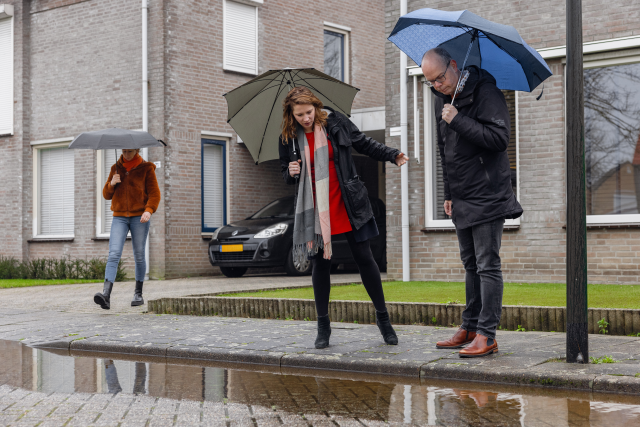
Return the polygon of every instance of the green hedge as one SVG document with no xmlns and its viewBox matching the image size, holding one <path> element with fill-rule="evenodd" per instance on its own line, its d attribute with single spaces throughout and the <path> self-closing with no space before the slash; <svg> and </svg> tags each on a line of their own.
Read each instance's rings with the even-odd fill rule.
<svg viewBox="0 0 640 427">
<path fill-rule="evenodd" d="M 106 258 L 77 259 L 73 259 L 69 257 L 57 259 L 53 258 L 41 258 L 24 261 L 19 261 L 12 257 L 5 257 L 0 254 L 0 279 L 55 279 L 59 280 L 70 279 L 103 279 L 107 262 Z M 118 265 L 116 277 L 115 281 L 122 281 L 126 280 L 126 276 L 123 265 L 121 260 Z"/>
</svg>

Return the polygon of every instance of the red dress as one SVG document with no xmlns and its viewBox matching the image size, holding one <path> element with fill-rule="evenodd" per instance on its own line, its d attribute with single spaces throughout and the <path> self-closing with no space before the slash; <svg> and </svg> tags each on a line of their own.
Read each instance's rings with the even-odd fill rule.
<svg viewBox="0 0 640 427">
<path fill-rule="evenodd" d="M 352 231 L 352 229 L 342 196 L 334 161 L 334 153 L 332 145 L 328 140 L 329 164 L 329 197 L 330 209 L 331 235 L 336 235 Z M 314 202 L 315 200 L 315 180 L 314 157 L 314 133 L 306 133 L 310 154 L 311 171 L 314 194 Z"/>
</svg>

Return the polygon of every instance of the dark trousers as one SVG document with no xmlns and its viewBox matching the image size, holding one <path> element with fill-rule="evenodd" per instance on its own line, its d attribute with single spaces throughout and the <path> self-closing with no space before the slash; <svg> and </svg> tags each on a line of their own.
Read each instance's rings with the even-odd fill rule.
<svg viewBox="0 0 640 427">
<path fill-rule="evenodd" d="M 462 328 L 468 331 L 474 331 L 491 339 L 495 339 L 495 335 L 501 316 L 503 292 L 503 279 L 501 269 L 501 260 L 499 254 L 504 223 L 504 218 L 463 229 L 456 229 L 460 250 L 461 257 L 466 273 L 465 277 L 466 307 L 462 314 Z"/>
<path fill-rule="evenodd" d="M 368 240 L 361 242 L 356 242 L 353 232 L 345 233 L 351 251 L 356 262 L 365 288 L 377 311 L 384 312 L 386 308 L 380 273 L 378 266 L 374 260 Z M 322 249 L 318 253 L 312 260 L 312 279 L 317 315 L 324 316 L 328 314 L 328 309 L 330 293 L 330 280 L 331 260 L 324 259 Z M 338 321 L 342 319 L 332 319 Z"/>
</svg>

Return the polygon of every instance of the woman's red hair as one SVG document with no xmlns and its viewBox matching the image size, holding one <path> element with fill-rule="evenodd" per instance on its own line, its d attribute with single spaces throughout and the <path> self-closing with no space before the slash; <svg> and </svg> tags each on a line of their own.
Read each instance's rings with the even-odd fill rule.
<svg viewBox="0 0 640 427">
<path fill-rule="evenodd" d="M 301 86 L 293 89 L 288 93 L 283 103 L 283 110 L 282 131 L 283 143 L 288 143 L 288 140 L 296 137 L 296 128 L 297 122 L 293 114 L 293 109 L 294 105 L 313 105 L 315 109 L 315 113 L 314 128 L 316 124 L 326 127 L 328 113 L 322 110 L 323 106 L 322 102 L 306 87 Z"/>
</svg>

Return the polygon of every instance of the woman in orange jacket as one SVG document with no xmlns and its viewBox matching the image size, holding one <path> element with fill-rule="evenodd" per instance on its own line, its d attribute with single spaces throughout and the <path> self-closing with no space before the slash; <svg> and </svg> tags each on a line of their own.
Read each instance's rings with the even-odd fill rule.
<svg viewBox="0 0 640 427">
<path fill-rule="evenodd" d="M 142 291 L 143 283 L 146 270 L 145 247 L 150 225 L 151 215 L 157 210 L 161 197 L 155 173 L 155 165 L 142 159 L 138 149 L 123 149 L 121 157 L 112 167 L 107 181 L 103 189 L 103 198 L 112 201 L 111 208 L 113 215 L 109 243 L 109 254 L 106 268 L 103 292 L 95 294 L 93 301 L 104 309 L 110 309 L 110 296 L 127 235 L 131 231 L 132 244 L 135 262 L 135 272 L 136 286 L 131 306 L 138 306 L 143 304 Z"/>
</svg>

